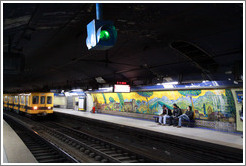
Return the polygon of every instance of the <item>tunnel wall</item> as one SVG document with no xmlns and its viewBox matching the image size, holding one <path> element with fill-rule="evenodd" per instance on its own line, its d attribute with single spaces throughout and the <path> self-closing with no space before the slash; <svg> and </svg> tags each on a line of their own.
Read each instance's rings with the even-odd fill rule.
<svg viewBox="0 0 246 166">
<path fill-rule="evenodd" d="M 236 126 L 235 119 L 239 124 L 238 118 L 238 114 L 240 106 L 240 103 L 237 103 L 237 98 L 235 94 L 234 95 L 235 89 L 206 89 L 202 90 L 198 90 L 179 90 L 138 92 L 122 93 L 92 93 L 93 102 L 97 109 L 101 110 L 101 112 L 111 114 L 126 115 L 124 116 L 139 117 L 149 119 L 153 117 L 153 115 L 159 115 L 162 111 L 162 105 L 164 104 L 172 110 L 172 104 L 176 103 L 184 112 L 188 105 L 193 106 L 193 111 L 195 111 L 196 126 L 232 131 L 236 130 Z M 240 132 L 240 126 L 238 129 Z"/>
<path fill-rule="evenodd" d="M 65 108 L 66 108 L 67 104 L 67 100 L 65 96 L 54 96 L 54 107 Z"/>
</svg>

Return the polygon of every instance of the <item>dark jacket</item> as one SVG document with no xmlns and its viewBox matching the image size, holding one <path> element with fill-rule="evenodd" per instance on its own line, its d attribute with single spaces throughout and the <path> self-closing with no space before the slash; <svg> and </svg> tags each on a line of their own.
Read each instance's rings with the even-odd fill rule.
<svg viewBox="0 0 246 166">
<path fill-rule="evenodd" d="M 243 105 L 241 109 L 239 112 L 240 117 L 243 117 Z"/>
<path fill-rule="evenodd" d="M 174 108 L 173 111 L 173 115 L 174 117 L 178 117 L 178 116 L 182 115 L 182 110 L 179 108 Z"/>
<path fill-rule="evenodd" d="M 166 115 L 166 114 L 170 116 L 172 115 L 172 114 L 171 110 L 167 108 L 168 109 L 163 109 L 163 113 L 161 114 Z"/>
<path fill-rule="evenodd" d="M 189 112 L 188 109 L 185 113 L 189 118 L 191 121 L 193 118 L 193 111 L 190 110 Z"/>
</svg>

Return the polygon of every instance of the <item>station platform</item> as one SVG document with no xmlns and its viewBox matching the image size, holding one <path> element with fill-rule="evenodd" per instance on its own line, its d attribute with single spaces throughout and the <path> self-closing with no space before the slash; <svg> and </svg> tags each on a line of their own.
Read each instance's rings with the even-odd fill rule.
<svg viewBox="0 0 246 166">
<path fill-rule="evenodd" d="M 7 122 L 3 120 L 3 163 L 38 163 L 37 161 L 29 150 L 23 142 L 15 132 L 8 124 Z"/>
<path fill-rule="evenodd" d="M 128 117 L 118 116 L 106 114 L 76 111 L 72 109 L 68 109 L 54 108 L 54 112 L 56 112 L 70 114 L 77 116 L 81 116 L 87 118 L 95 119 L 105 121 L 112 123 L 128 126 L 143 129 L 152 131 L 162 133 L 178 136 L 206 142 L 227 146 L 240 149 L 243 149 L 243 140 L 245 140 L 241 138 L 241 134 L 223 132 L 200 128 L 195 128 L 183 127 L 179 128 L 171 126 L 162 126 L 153 121 L 143 119 L 139 119 Z"/>
</svg>

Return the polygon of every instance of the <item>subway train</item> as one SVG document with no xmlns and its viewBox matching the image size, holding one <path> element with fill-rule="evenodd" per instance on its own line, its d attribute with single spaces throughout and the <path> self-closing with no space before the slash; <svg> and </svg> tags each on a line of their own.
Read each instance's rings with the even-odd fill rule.
<svg viewBox="0 0 246 166">
<path fill-rule="evenodd" d="M 19 114 L 33 115 L 38 116 L 45 116 L 53 114 L 53 108 L 54 94 L 49 92 L 48 93 L 38 92 L 32 93 L 34 92 L 30 93 L 10 94 L 3 94 L 3 109 L 6 111 L 13 111 Z"/>
</svg>

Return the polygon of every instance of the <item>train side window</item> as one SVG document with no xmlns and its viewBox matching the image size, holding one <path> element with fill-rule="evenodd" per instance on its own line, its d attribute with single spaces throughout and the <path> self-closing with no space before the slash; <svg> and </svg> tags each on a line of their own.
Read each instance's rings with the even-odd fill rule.
<svg viewBox="0 0 246 166">
<path fill-rule="evenodd" d="M 39 104 L 39 96 L 33 96 L 33 104 Z"/>
<path fill-rule="evenodd" d="M 29 96 L 26 96 L 26 105 L 28 105 Z"/>
<path fill-rule="evenodd" d="M 17 103 L 18 101 L 18 96 L 15 96 L 15 98 L 14 102 Z"/>
<path fill-rule="evenodd" d="M 25 101 L 24 100 L 25 96 L 21 96 L 21 104 L 24 104 Z"/>
<path fill-rule="evenodd" d="M 52 97 L 51 96 L 47 96 L 47 104 L 52 104 Z"/>
<path fill-rule="evenodd" d="M 45 96 L 41 96 L 41 99 L 40 104 L 45 104 Z"/>
</svg>

